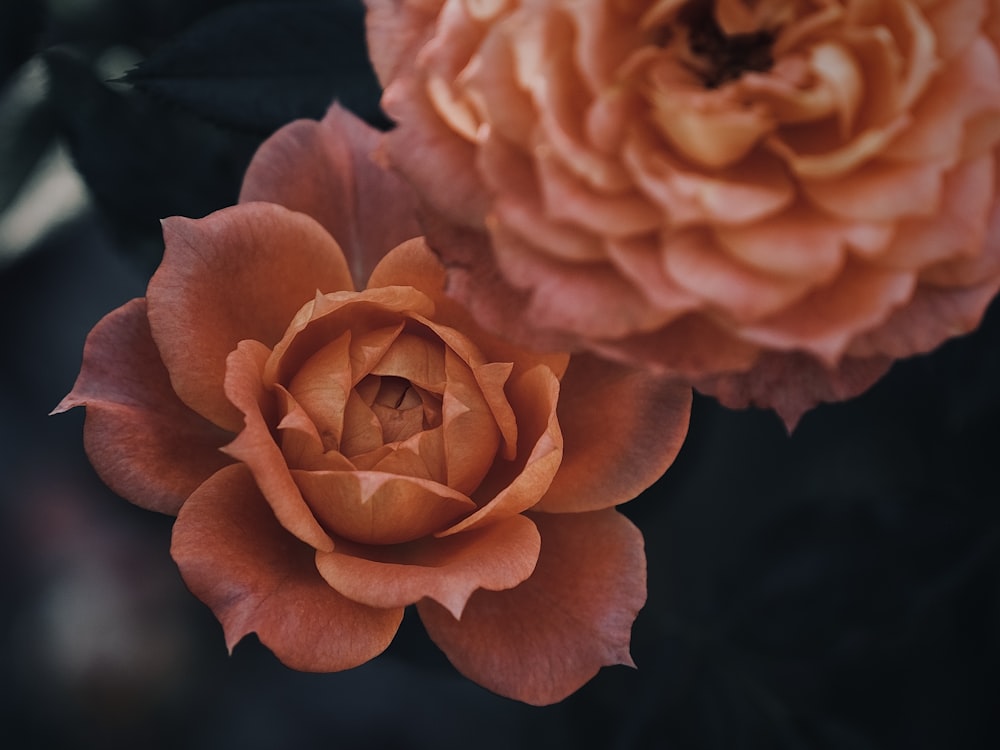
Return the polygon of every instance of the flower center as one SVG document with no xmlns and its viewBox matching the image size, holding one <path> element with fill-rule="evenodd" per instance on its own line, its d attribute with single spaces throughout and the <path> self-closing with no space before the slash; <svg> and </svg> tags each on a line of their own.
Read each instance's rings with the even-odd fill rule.
<svg viewBox="0 0 1000 750">
<path fill-rule="evenodd" d="M 377 391 L 371 405 L 372 411 L 380 423 L 385 443 L 402 441 L 421 431 L 433 426 L 440 419 L 433 404 L 424 403 L 435 399 L 425 399 L 414 385 L 405 378 L 393 376 L 381 376 Z"/>
<path fill-rule="evenodd" d="M 379 388 L 373 403 L 396 410 L 405 410 L 420 405 L 420 398 L 409 381 L 403 378 L 394 376 L 383 376 L 380 381 Z"/>
<path fill-rule="evenodd" d="M 688 61 L 693 70 L 702 80 L 707 88 L 717 88 L 749 71 L 764 72 L 770 69 L 773 63 L 771 51 L 775 36 L 767 30 L 729 35 L 724 32 L 716 19 L 714 3 L 703 0 L 690 0 L 679 13 L 676 20 L 686 41 L 690 55 Z"/>
</svg>

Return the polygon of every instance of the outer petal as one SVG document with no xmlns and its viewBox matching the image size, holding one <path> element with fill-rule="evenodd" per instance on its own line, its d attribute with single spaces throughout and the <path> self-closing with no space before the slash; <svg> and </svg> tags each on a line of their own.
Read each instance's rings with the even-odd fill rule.
<svg viewBox="0 0 1000 750">
<path fill-rule="evenodd" d="M 337 104 L 330 108 L 322 122 L 299 120 L 280 129 L 259 148 L 246 172 L 239 202 L 268 201 L 307 214 L 317 220 L 338 242 L 346 255 L 357 288 L 363 288 L 374 265 L 393 247 L 420 234 L 416 219 L 416 200 L 410 188 L 401 178 L 374 162 L 371 157 L 378 147 L 380 134 Z"/>
<path fill-rule="evenodd" d="M 614 664 L 632 665 L 629 649 L 632 622 L 646 600 L 646 569 L 642 535 L 630 521 L 611 509 L 579 514 L 531 514 L 542 535 L 542 550 L 535 571 L 527 581 L 513 589 L 498 592 L 478 591 L 471 597 L 460 619 L 428 599 L 418 603 L 418 610 L 430 636 L 461 673 L 492 691 L 538 706 L 558 702 L 587 682 L 602 666 Z"/>
<path fill-rule="evenodd" d="M 562 381 L 557 413 L 564 440 L 562 463 L 547 493 L 533 509 L 548 512 L 576 512 L 609 507 L 632 499 L 658 479 L 674 460 L 687 433 L 692 397 L 690 388 L 675 380 L 660 378 L 588 355 L 574 355 Z"/>
<path fill-rule="evenodd" d="M 440 0 L 429 2 L 408 2 L 404 0 L 366 0 L 367 14 L 366 25 L 373 66 L 383 84 L 393 76 L 401 66 L 410 63 L 424 35 L 424 30 L 430 27 L 441 5 Z"/>
<path fill-rule="evenodd" d="M 697 390 L 713 395 L 728 408 L 744 408 L 751 405 L 775 409 L 790 433 L 804 413 L 821 402 L 846 400 L 864 392 L 887 372 L 892 363 L 890 357 L 876 356 L 864 358 L 845 357 L 836 368 L 828 368 L 811 356 L 802 352 L 780 353 L 764 353 L 752 369 L 744 373 L 719 375 L 695 381 Z"/>
<path fill-rule="evenodd" d="M 450 220 L 473 227 L 480 222 L 488 210 L 488 196 L 475 171 L 476 153 L 472 144 L 460 138 L 442 121 L 424 93 L 425 82 L 405 75 L 386 85 L 381 102 L 386 113 L 397 122 L 420 123 L 417 127 L 396 128 L 386 135 L 384 143 L 390 162 L 404 174 L 424 200 L 431 202 L 435 209 L 446 214 Z"/>
<path fill-rule="evenodd" d="M 59 413 L 80 405 L 87 406 L 84 436 L 86 452 L 99 475 L 114 491 L 143 508 L 175 515 L 189 495 L 206 479 L 231 460 L 218 450 L 233 437 L 186 407 L 171 389 L 169 377 L 150 334 L 145 299 L 135 299 L 105 316 L 89 334 L 84 350 L 82 369 L 71 392 L 52 413 Z"/>
<path fill-rule="evenodd" d="M 460 616 L 470 595 L 477 589 L 500 590 L 517 586 L 533 573 L 539 550 L 539 536 L 534 524 L 524 516 L 514 516 L 485 527 L 440 539 L 428 539 L 405 545 L 383 546 L 366 546 L 339 540 L 334 552 L 318 552 L 316 556 L 317 567 L 329 584 L 349 598 L 376 607 L 398 607 L 414 603 L 426 597 L 437 601 L 456 617 Z"/>
<path fill-rule="evenodd" d="M 196 491 L 182 509 L 175 524 L 171 552 L 192 592 L 212 609 L 223 626 L 229 649 L 251 631 L 289 667 L 306 671 L 327 672 L 356 667 L 381 653 L 393 639 L 402 617 L 403 609 L 374 609 L 348 600 L 329 587 L 316 571 L 311 550 L 280 527 L 245 466 L 237 465 L 220 470 Z"/>
<path fill-rule="evenodd" d="M 243 339 L 254 339 L 271 346 L 279 340 L 298 309 L 315 297 L 316 289 L 327 292 L 354 288 L 343 255 L 334 240 L 311 218 L 276 205 L 257 203 L 228 207 L 197 221 L 176 216 L 164 221 L 165 255 L 147 290 L 151 330 L 177 393 L 186 404 L 213 422 L 236 432 L 243 424 L 238 412 L 226 399 L 222 389 L 226 357 Z"/>
</svg>

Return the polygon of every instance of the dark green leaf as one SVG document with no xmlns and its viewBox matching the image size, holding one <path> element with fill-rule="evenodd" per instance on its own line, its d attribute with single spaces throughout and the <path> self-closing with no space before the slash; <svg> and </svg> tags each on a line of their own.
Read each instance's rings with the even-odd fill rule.
<svg viewBox="0 0 1000 750">
<path fill-rule="evenodd" d="M 236 5 L 209 16 L 128 73 L 124 80 L 147 92 L 219 124 L 266 135 L 293 119 L 304 117 L 319 119 L 335 98 L 369 122 L 384 121 L 378 106 L 379 88 L 369 62 L 364 37 L 364 11 L 360 0 L 311 1 Z"/>
<path fill-rule="evenodd" d="M 184 113 L 170 111 L 157 102 L 126 92 L 113 90 L 99 80 L 87 62 L 64 53 L 46 54 L 51 81 L 49 97 L 60 131 L 69 146 L 74 162 L 123 247 L 132 255 L 140 257 L 150 271 L 155 266 L 162 251 L 159 219 L 172 215 L 198 217 L 236 202 L 243 172 L 260 140 L 250 136 L 227 132 Z"/>
</svg>

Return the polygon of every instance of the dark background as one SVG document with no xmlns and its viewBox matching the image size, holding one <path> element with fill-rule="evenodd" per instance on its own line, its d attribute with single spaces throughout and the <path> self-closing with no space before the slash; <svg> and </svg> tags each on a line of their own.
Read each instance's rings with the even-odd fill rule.
<svg viewBox="0 0 1000 750">
<path fill-rule="evenodd" d="M 978 332 L 901 364 L 863 397 L 808 413 L 791 438 L 771 413 L 729 411 L 696 396 L 689 441 L 663 480 L 623 509 L 645 532 L 650 596 L 633 629 L 633 654 L 639 669 L 609 668 L 561 705 L 537 709 L 495 696 L 456 674 L 410 614 L 388 653 L 351 672 L 318 676 L 288 671 L 250 636 L 228 656 L 215 618 L 184 587 L 168 552 L 171 519 L 137 509 L 102 487 L 82 451 L 82 411 L 45 417 L 72 385 L 87 332 L 102 315 L 142 291 L 161 253 L 158 218 L 174 214 L 200 216 L 235 201 L 243 169 L 260 140 L 294 116 L 319 117 L 334 95 L 378 125 L 377 90 L 364 61 L 360 8 L 354 1 L 248 3 L 221 0 L 0 0 L 0 598 L 0 725 L 5 746 L 20 748 L 611 748 L 875 750 L 1000 748 L 1000 453 L 1000 309 L 995 305 Z"/>
</svg>

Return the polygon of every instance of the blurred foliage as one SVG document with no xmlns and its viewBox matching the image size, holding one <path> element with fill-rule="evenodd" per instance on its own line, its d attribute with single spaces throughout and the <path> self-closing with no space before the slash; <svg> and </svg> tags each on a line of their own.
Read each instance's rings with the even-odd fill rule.
<svg viewBox="0 0 1000 750">
<path fill-rule="evenodd" d="M 244 167 L 261 139 L 287 119 L 318 116 L 334 94 L 378 124 L 377 91 L 363 57 L 359 1 L 245 3 L 229 0 L 31 0 L 0 3 L 0 335 L 0 510 L 3 616 L 0 620 L 3 723 L 14 748 L 264 748 L 319 745 L 347 748 L 574 748 L 712 750 L 984 750 L 1000 747 L 1000 495 L 995 461 L 1000 447 L 1000 307 L 995 305 L 978 331 L 925 356 L 900 363 L 867 394 L 848 403 L 817 408 L 790 437 L 770 413 L 729 411 L 698 397 L 689 439 L 674 467 L 645 495 L 622 508 L 645 532 L 649 565 L 649 598 L 634 627 L 633 655 L 639 669 L 609 668 L 561 705 L 538 710 L 498 698 L 458 676 L 410 616 L 387 655 L 360 669 L 337 675 L 306 675 L 287 670 L 250 638 L 228 656 L 212 615 L 186 592 L 169 557 L 170 519 L 135 509 L 114 496 L 93 476 L 81 447 L 81 413 L 44 418 L 73 383 L 85 334 L 102 314 L 141 292 L 162 251 L 158 220 L 173 213 L 198 217 L 235 201 Z"/>
<path fill-rule="evenodd" d="M 321 118 L 334 97 L 368 122 L 385 123 L 380 111 L 378 83 L 368 60 L 363 30 L 363 8 L 357 1 L 316 1 L 236 6 L 211 16 L 127 73 L 123 79 L 143 90 L 218 123 L 264 136 L 297 117 Z"/>
</svg>

